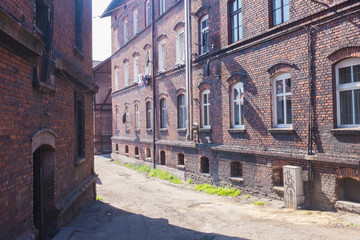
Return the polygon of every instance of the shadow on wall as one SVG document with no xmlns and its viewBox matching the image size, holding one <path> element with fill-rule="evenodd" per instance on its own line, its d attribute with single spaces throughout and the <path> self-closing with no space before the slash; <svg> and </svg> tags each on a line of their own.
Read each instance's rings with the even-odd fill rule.
<svg viewBox="0 0 360 240">
<path fill-rule="evenodd" d="M 84 239 L 88 240 L 103 239 L 139 239 L 155 239 L 159 240 L 176 239 L 211 239 L 234 240 L 245 240 L 244 238 L 232 237 L 211 233 L 204 233 L 176 226 L 169 224 L 168 220 L 161 218 L 157 219 L 121 210 L 110 205 L 99 201 L 93 201 L 79 216 L 69 227 L 75 230 L 71 233 L 66 233 L 71 235 L 72 239 Z M 56 240 L 63 239 L 66 229 L 63 230 L 53 239 Z"/>
</svg>

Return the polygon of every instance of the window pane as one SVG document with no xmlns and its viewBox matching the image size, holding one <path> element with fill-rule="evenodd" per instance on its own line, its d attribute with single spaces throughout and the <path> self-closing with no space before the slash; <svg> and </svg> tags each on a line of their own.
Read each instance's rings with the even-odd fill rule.
<svg viewBox="0 0 360 240">
<path fill-rule="evenodd" d="M 274 25 L 278 25 L 278 24 L 282 23 L 281 13 L 281 9 L 277 9 L 279 10 L 274 11 L 274 15 L 273 17 L 274 21 Z"/>
<path fill-rule="evenodd" d="M 288 21 L 289 19 L 289 5 L 285 5 L 287 6 L 284 6 L 283 12 L 284 16 L 284 22 Z"/>
<path fill-rule="evenodd" d="M 283 97 L 277 97 L 277 124 L 284 124 L 284 101 Z"/>
<path fill-rule="evenodd" d="M 353 66 L 353 78 L 354 82 L 360 82 L 360 65 L 355 65 L 357 66 Z"/>
<path fill-rule="evenodd" d="M 291 94 L 291 79 L 286 79 L 285 82 L 285 92 L 288 93 L 290 92 Z"/>
<path fill-rule="evenodd" d="M 286 96 L 286 115 L 287 113 L 286 120 L 286 124 L 291 124 L 292 122 L 292 111 L 291 96 Z"/>
<path fill-rule="evenodd" d="M 238 15 L 233 15 L 232 18 L 232 29 L 236 29 L 238 26 L 238 18 L 237 20 Z"/>
<path fill-rule="evenodd" d="M 342 84 L 351 83 L 351 67 L 347 67 L 343 68 L 339 68 L 339 83 Z"/>
<path fill-rule="evenodd" d="M 242 39 L 242 26 L 240 26 L 238 30 L 239 32 L 239 39 Z"/>
<path fill-rule="evenodd" d="M 234 42 L 238 41 L 238 34 L 237 29 L 236 27 L 233 31 L 233 37 L 232 42 Z"/>
<path fill-rule="evenodd" d="M 241 103 L 241 124 L 239 125 L 244 125 L 244 105 L 245 104 Z"/>
<path fill-rule="evenodd" d="M 281 81 L 276 81 L 276 90 L 277 94 L 283 93 L 283 80 L 279 80 Z"/>
<path fill-rule="evenodd" d="M 360 89 L 354 91 L 355 109 L 355 124 L 360 124 Z"/>
<path fill-rule="evenodd" d="M 351 124 L 353 123 L 352 108 L 352 91 L 343 91 L 341 92 L 340 93 L 340 110 L 341 120 L 341 124 Z"/>
<path fill-rule="evenodd" d="M 242 4 L 241 0 L 238 0 L 238 9 L 240 9 Z"/>
<path fill-rule="evenodd" d="M 207 104 L 208 102 L 208 98 L 207 97 L 208 95 L 207 94 L 203 94 L 203 104 Z"/>
<path fill-rule="evenodd" d="M 273 0 L 273 10 L 277 9 L 281 7 L 281 0 Z"/>
<path fill-rule="evenodd" d="M 289 3 L 289 0 L 283 0 L 283 4 L 286 5 L 290 4 Z"/>
<path fill-rule="evenodd" d="M 203 117 L 204 115 L 204 126 L 207 125 L 208 125 L 208 107 L 206 106 L 205 105 L 203 109 L 204 109 Z"/>
<path fill-rule="evenodd" d="M 232 6 L 232 11 L 236 11 L 237 9 L 237 0 L 234 0 Z"/>
<path fill-rule="evenodd" d="M 234 102 L 234 125 L 240 125 L 240 118 L 239 114 L 240 116 L 239 107 L 239 102 Z"/>
<path fill-rule="evenodd" d="M 234 97 L 233 97 L 235 101 L 238 100 L 240 100 L 240 95 L 238 89 L 235 88 L 233 91 Z"/>
</svg>

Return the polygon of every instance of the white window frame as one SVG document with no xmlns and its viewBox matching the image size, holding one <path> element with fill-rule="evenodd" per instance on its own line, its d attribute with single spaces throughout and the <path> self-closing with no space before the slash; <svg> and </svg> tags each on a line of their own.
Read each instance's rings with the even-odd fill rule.
<svg viewBox="0 0 360 240">
<path fill-rule="evenodd" d="M 138 32 L 138 11 L 139 10 L 135 9 L 133 11 L 133 35 L 136 35 Z"/>
<path fill-rule="evenodd" d="M 115 124 L 115 129 L 118 130 L 119 128 L 120 113 L 120 111 L 118 107 L 116 107 L 115 112 L 115 119 L 116 123 Z"/>
<path fill-rule="evenodd" d="M 178 128 L 183 129 L 181 128 L 186 128 L 186 109 L 185 96 L 186 95 L 182 94 L 177 97 L 177 103 L 178 121 Z M 179 101 L 180 99 L 180 97 L 182 97 L 184 101 L 183 100 L 183 104 L 180 105 Z"/>
<path fill-rule="evenodd" d="M 200 55 L 201 55 L 205 54 L 209 52 L 209 24 L 204 28 L 202 28 L 202 23 L 207 20 L 209 19 L 207 14 L 205 16 L 201 18 L 200 23 Z M 206 49 L 203 44 L 204 40 L 203 38 L 205 33 L 207 33 L 207 44 Z"/>
<path fill-rule="evenodd" d="M 244 94 L 243 83 L 241 82 L 237 82 L 239 83 L 234 84 L 231 89 L 231 126 L 232 128 L 243 129 L 244 127 L 244 119 L 242 119 L 242 110 L 241 106 L 245 105 L 244 104 Z M 235 103 L 239 103 L 239 123 L 241 123 L 237 125 L 235 124 L 236 120 L 235 107 Z M 235 89 L 237 91 L 240 97 L 237 101 L 237 99 L 235 99 L 234 93 Z"/>
<path fill-rule="evenodd" d="M 274 127 L 277 128 L 292 128 L 292 123 L 290 124 L 287 123 L 287 111 L 286 100 L 286 96 L 291 96 L 292 98 L 292 88 L 290 92 L 285 92 L 285 84 L 283 84 L 283 93 L 277 94 L 277 81 L 281 81 L 282 79 L 283 83 L 284 83 L 286 79 L 290 79 L 292 85 L 291 73 L 281 73 L 274 77 L 272 82 L 273 84 L 273 105 L 274 113 L 273 117 Z M 277 108 L 277 97 L 281 97 L 281 95 L 284 99 L 284 124 L 278 124 L 277 113 L 278 109 Z M 293 120 L 292 117 L 291 115 L 291 119 Z M 293 101 L 293 99 L 290 100 Z"/>
<path fill-rule="evenodd" d="M 115 91 L 119 90 L 119 73 L 118 68 L 115 68 L 114 73 L 114 89 Z"/>
<path fill-rule="evenodd" d="M 353 124 L 341 124 L 341 117 L 340 96 L 340 92 L 343 91 L 352 91 L 360 89 L 360 82 L 354 82 L 353 75 L 353 66 L 358 65 L 360 64 L 360 58 L 350 58 L 342 61 L 335 66 L 336 76 L 336 93 L 337 115 L 337 124 L 339 128 L 360 128 L 360 124 L 355 124 L 355 100 L 354 91 L 352 94 L 352 104 L 353 106 L 352 110 L 353 114 Z M 344 68 L 346 67 L 351 67 L 351 78 L 352 82 L 351 83 L 341 84 L 339 82 L 339 70 L 340 68 Z"/>
<path fill-rule="evenodd" d="M 210 91 L 208 88 L 201 93 L 201 124 L 202 128 L 209 129 L 211 128 L 210 121 L 210 101 L 209 103 L 210 97 Z M 204 102 L 204 97 L 208 98 L 207 99 L 207 103 Z M 207 120 L 207 122 L 205 122 L 205 121 L 205 116 Z"/>
<path fill-rule="evenodd" d="M 149 101 L 147 102 L 146 103 L 146 127 L 147 129 L 151 129 L 152 128 L 151 121 L 152 114 L 151 113 L 151 102 Z"/>
<path fill-rule="evenodd" d="M 147 0 L 145 5 L 146 11 L 145 22 L 146 20 L 146 26 L 150 25 L 150 20 L 151 22 L 150 16 L 151 12 L 150 11 L 150 0 Z"/>
<path fill-rule="evenodd" d="M 126 17 L 123 22 L 124 34 L 124 43 L 125 45 L 128 41 L 128 32 L 127 25 L 128 21 Z"/>
<path fill-rule="evenodd" d="M 137 104 L 135 104 L 135 128 L 136 130 L 140 129 L 140 118 L 139 105 Z"/>
<path fill-rule="evenodd" d="M 114 52 L 116 52 L 119 48 L 119 43 L 118 34 L 118 30 L 116 27 L 114 30 Z"/>
<path fill-rule="evenodd" d="M 161 123 L 160 121 L 160 127 L 161 129 L 165 129 L 167 128 L 166 109 L 166 99 L 164 98 L 163 97 L 160 101 L 160 108 L 161 114 L 160 119 Z"/>
<path fill-rule="evenodd" d="M 128 69 L 128 63 L 127 61 L 124 65 L 124 86 L 128 86 L 129 82 Z"/>
<path fill-rule="evenodd" d="M 145 56 L 146 60 L 145 64 L 148 64 L 147 66 L 145 65 L 145 74 L 151 74 L 151 51 L 149 50 L 147 50 Z"/>
<path fill-rule="evenodd" d="M 176 39 L 176 65 L 181 65 L 185 63 L 185 43 L 184 30 L 182 29 L 177 32 Z M 181 35 L 183 39 L 181 41 Z M 182 52 L 182 56 L 181 54 Z"/>
<path fill-rule="evenodd" d="M 159 45 L 159 72 L 164 72 L 166 69 L 166 45 L 165 41 L 162 41 Z"/>
<path fill-rule="evenodd" d="M 134 83 L 138 83 L 139 71 L 139 59 L 140 58 L 136 57 L 134 59 L 134 77 L 133 81 Z"/>
<path fill-rule="evenodd" d="M 125 108 L 125 118 L 126 122 L 125 120 L 126 124 L 125 126 L 127 131 L 128 130 L 130 129 L 130 117 L 129 108 L 127 105 Z"/>
<path fill-rule="evenodd" d="M 167 1 L 163 0 L 159 0 L 160 8 L 160 15 L 164 14 L 166 10 L 166 7 L 165 2 Z"/>
</svg>

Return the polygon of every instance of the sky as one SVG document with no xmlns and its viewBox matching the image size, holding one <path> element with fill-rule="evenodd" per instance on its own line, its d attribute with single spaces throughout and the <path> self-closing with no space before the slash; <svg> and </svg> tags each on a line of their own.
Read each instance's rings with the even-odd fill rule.
<svg viewBox="0 0 360 240">
<path fill-rule="evenodd" d="M 101 14 L 105 11 L 106 7 L 110 4 L 111 0 L 92 0 L 93 28 L 93 60 L 98 60 L 102 61 L 111 56 L 111 36 L 110 17 L 100 18 Z"/>
</svg>

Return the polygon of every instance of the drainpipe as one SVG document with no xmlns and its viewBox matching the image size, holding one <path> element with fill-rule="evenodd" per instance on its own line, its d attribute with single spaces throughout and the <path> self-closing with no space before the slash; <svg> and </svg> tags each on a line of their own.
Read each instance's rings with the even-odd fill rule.
<svg viewBox="0 0 360 240">
<path fill-rule="evenodd" d="M 154 25 L 155 16 L 154 5 L 154 0 L 152 0 L 152 12 L 151 10 L 152 14 L 151 20 L 152 18 L 151 25 L 151 34 L 152 38 L 151 42 L 152 50 L 152 65 L 151 69 L 152 83 L 152 88 L 153 108 L 152 115 L 153 113 L 152 130 L 152 134 L 153 140 L 152 138 L 153 144 L 153 168 L 156 168 L 156 119 L 156 93 L 154 68 L 155 58 L 155 49 L 154 42 L 155 44 Z"/>
<path fill-rule="evenodd" d="M 185 49 L 186 49 L 185 54 L 185 60 L 186 82 L 186 92 L 187 114 L 187 130 L 186 139 L 191 141 L 192 139 L 193 141 L 192 125 L 193 121 L 192 110 L 192 65 L 191 32 L 191 14 L 190 8 L 191 0 L 186 0 L 184 1 L 185 11 Z"/>
</svg>

